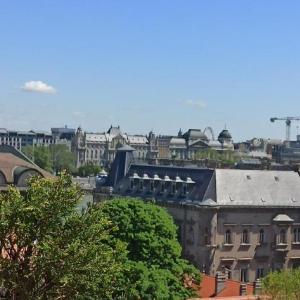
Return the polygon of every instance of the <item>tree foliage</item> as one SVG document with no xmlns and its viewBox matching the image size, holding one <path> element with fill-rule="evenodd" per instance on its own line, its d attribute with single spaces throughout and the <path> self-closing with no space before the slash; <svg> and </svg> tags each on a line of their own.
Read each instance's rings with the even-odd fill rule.
<svg viewBox="0 0 300 300">
<path fill-rule="evenodd" d="M 194 291 L 184 286 L 184 276 L 188 275 L 196 280 L 200 279 L 199 272 L 185 260 L 181 258 L 181 247 L 177 239 L 177 229 L 171 217 L 166 210 L 151 203 L 146 203 L 141 200 L 122 198 L 107 202 L 103 206 L 103 211 L 107 218 L 119 229 L 112 233 L 115 238 L 127 244 L 128 258 L 123 276 L 123 283 L 120 285 L 127 287 L 123 294 L 126 299 L 185 299 L 193 295 Z"/>
<path fill-rule="evenodd" d="M 56 173 L 66 170 L 69 174 L 75 171 L 75 157 L 73 153 L 69 149 L 67 145 L 63 144 L 53 144 L 47 147 L 35 145 L 36 146 L 26 146 L 22 148 L 22 152 L 38 165 L 40 168 Z"/>
<path fill-rule="evenodd" d="M 81 166 L 79 167 L 77 173 L 78 175 L 83 177 L 88 176 L 96 175 L 100 173 L 101 169 L 101 167 L 97 165 L 91 164 L 87 164 L 83 166 Z"/>
<path fill-rule="evenodd" d="M 286 270 L 273 272 L 269 273 L 266 277 L 264 277 L 262 281 L 263 291 L 264 294 L 271 296 L 271 299 L 276 300 L 281 300 L 285 299 L 294 300 L 300 300 L 300 269 L 294 269 L 292 270 Z"/>
<path fill-rule="evenodd" d="M 28 191 L 22 195 L 16 188 L 10 188 L 7 193 L 0 194 L 0 285 L 2 293 L 9 299 L 110 299 L 119 287 L 118 274 L 122 272 L 123 264 L 123 258 L 126 253 L 123 243 L 111 237 L 116 228 L 103 214 L 100 207 L 92 207 L 82 214 L 78 213 L 75 208 L 81 196 L 79 189 L 71 184 L 71 177 L 63 175 L 55 179 L 40 179 L 34 178 L 30 180 Z"/>
<path fill-rule="evenodd" d="M 215 161 L 222 163 L 231 164 L 233 164 L 239 161 L 241 157 L 237 155 L 234 151 L 225 150 L 220 152 L 213 149 L 204 149 L 206 150 L 202 150 L 198 151 L 195 155 L 195 158 L 201 160 L 201 159 L 205 159 Z"/>
<path fill-rule="evenodd" d="M 48 171 L 52 171 L 52 162 L 51 160 L 49 148 L 44 146 L 34 146 L 36 147 L 28 146 L 24 146 L 26 147 L 22 147 L 22 152 L 29 158 L 33 161 L 41 168 Z"/>
<path fill-rule="evenodd" d="M 52 163 L 52 167 L 54 172 L 57 173 L 62 171 L 65 170 L 69 173 L 71 173 L 75 171 L 75 157 L 74 153 L 71 152 L 67 145 L 63 144 L 53 144 L 49 146 L 49 147 Z"/>
</svg>

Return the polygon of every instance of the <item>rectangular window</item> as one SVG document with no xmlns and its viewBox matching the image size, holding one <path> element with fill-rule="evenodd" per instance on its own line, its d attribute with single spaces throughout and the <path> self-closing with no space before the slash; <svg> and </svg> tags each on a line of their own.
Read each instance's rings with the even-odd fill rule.
<svg viewBox="0 0 300 300">
<path fill-rule="evenodd" d="M 260 279 L 260 278 L 264 277 L 264 269 L 262 268 L 258 268 L 256 272 L 256 279 Z"/>
<path fill-rule="evenodd" d="M 246 268 L 241 268 L 240 273 L 240 281 L 243 282 L 248 282 L 248 269 Z"/>
<path fill-rule="evenodd" d="M 228 229 L 225 233 L 225 244 L 232 244 L 232 242 L 231 231 L 229 230 Z"/>
<path fill-rule="evenodd" d="M 285 229 L 281 229 L 277 237 L 278 239 L 278 244 L 286 244 L 286 231 Z"/>
<path fill-rule="evenodd" d="M 259 232 L 259 244 L 263 244 L 265 241 L 265 234 L 264 229 L 261 229 Z"/>
<path fill-rule="evenodd" d="M 185 183 L 183 186 L 183 195 L 186 195 L 187 193 L 187 187 Z"/>
<path fill-rule="evenodd" d="M 152 180 L 150 183 L 150 191 L 152 192 L 154 189 L 154 183 Z"/>
<path fill-rule="evenodd" d="M 300 243 L 300 228 L 294 228 L 293 231 L 293 242 L 296 243 Z"/>
<path fill-rule="evenodd" d="M 172 186 L 172 193 L 175 194 L 176 192 L 176 187 L 174 183 Z"/>
<path fill-rule="evenodd" d="M 210 235 L 209 230 L 206 226 L 204 233 L 204 243 L 205 245 L 209 245 L 210 243 Z"/>
</svg>

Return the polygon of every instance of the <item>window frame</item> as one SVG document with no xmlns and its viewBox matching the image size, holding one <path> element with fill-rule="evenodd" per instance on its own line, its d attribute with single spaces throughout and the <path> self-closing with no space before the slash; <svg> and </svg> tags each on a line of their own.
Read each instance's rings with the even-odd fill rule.
<svg viewBox="0 0 300 300">
<path fill-rule="evenodd" d="M 227 245 L 232 245 L 233 243 L 232 237 L 232 233 L 230 229 L 228 229 L 225 231 L 225 235 L 224 244 Z"/>
</svg>

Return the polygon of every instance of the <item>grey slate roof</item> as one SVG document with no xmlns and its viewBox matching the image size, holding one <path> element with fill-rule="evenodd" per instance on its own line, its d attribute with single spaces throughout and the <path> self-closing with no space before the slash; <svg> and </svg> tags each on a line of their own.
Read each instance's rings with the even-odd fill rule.
<svg viewBox="0 0 300 300">
<path fill-rule="evenodd" d="M 300 177 L 298 173 L 291 171 L 276 171 L 244 170 L 222 169 L 215 169 L 215 191 L 216 201 L 218 205 L 243 206 L 296 206 L 300 207 Z"/>
<path fill-rule="evenodd" d="M 123 145 L 123 146 L 117 149 L 117 151 L 120 151 L 118 152 L 122 151 L 126 152 L 131 151 L 136 151 L 134 148 L 128 145 Z"/>
</svg>

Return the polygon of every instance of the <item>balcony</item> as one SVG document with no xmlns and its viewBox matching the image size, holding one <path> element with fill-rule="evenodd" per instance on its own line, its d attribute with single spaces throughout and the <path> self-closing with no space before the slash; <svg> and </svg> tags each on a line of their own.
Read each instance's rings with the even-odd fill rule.
<svg viewBox="0 0 300 300">
<path fill-rule="evenodd" d="M 275 243 L 277 244 L 273 244 L 272 247 L 275 251 L 280 252 L 286 252 L 288 251 L 287 246 L 288 248 L 288 244 L 286 243 Z"/>
</svg>

